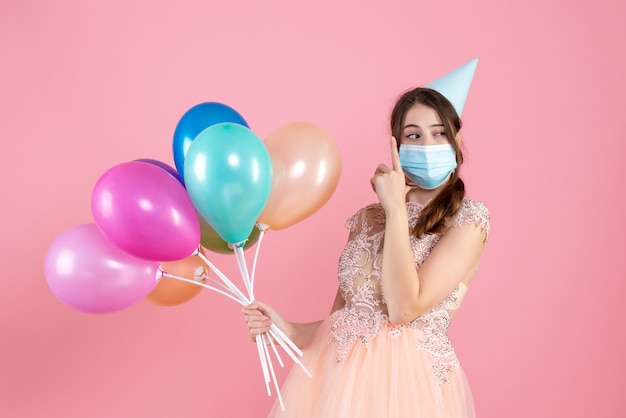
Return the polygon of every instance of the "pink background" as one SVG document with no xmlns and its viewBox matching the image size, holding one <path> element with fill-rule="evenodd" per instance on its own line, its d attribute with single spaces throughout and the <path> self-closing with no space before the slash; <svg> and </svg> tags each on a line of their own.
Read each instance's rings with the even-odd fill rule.
<svg viewBox="0 0 626 418">
<path fill-rule="evenodd" d="M 626 343 L 620 319 L 626 287 L 623 158 L 626 147 L 623 137 L 625 6 L 617 0 L 567 3 L 538 1 L 319 1 L 305 4 L 289 1 L 216 2 L 212 1 L 3 1 L 0 10 L 1 265 L 0 298 L 0 417 L 263 417 L 275 398 L 266 396 L 255 346 L 249 342 L 238 304 L 205 290 L 185 305 L 167 308 L 141 302 L 121 312 L 101 316 L 82 314 L 62 304 L 49 290 L 42 269 L 47 247 L 60 232 L 91 220 L 90 195 L 100 174 L 117 163 L 149 157 L 173 164 L 171 143 L 174 126 L 187 108 L 204 101 L 220 101 L 238 109 L 261 138 L 282 124 L 298 120 L 310 121 L 330 131 L 340 147 L 344 166 L 337 193 L 317 214 L 290 228 L 270 233 L 262 246 L 257 275 L 257 297 L 270 302 L 291 320 L 313 321 L 328 313 L 336 287 L 336 261 L 347 235 L 343 223 L 359 206 L 375 200 L 368 180 L 378 162 L 388 162 L 388 113 L 395 97 L 406 88 L 427 83 L 477 56 L 480 60 L 463 116 L 467 163 L 463 170 L 470 196 L 485 202 L 491 211 L 492 234 L 478 274 L 450 333 L 472 386 L 479 418 L 622 416 Z M 237 277 L 234 258 L 216 255 L 213 260 L 232 277 Z"/>
</svg>

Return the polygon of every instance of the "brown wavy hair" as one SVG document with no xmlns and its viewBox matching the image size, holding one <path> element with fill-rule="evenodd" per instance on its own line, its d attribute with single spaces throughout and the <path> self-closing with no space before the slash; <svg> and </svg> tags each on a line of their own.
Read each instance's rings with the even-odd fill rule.
<svg viewBox="0 0 626 418">
<path fill-rule="evenodd" d="M 400 140 L 406 114 L 410 108 L 417 104 L 428 106 L 437 112 L 443 123 L 446 136 L 454 150 L 456 157 L 457 167 L 444 187 L 427 205 L 421 212 L 416 225 L 413 231 L 414 235 L 418 237 L 424 234 L 443 234 L 449 221 L 457 214 L 465 194 L 465 184 L 459 176 L 459 170 L 463 162 L 463 156 L 460 144 L 456 139 L 462 125 L 461 120 L 453 106 L 443 95 L 433 89 L 418 87 L 403 94 L 399 97 L 392 111 L 390 121 L 392 135 L 398 139 L 398 148 L 400 144 Z"/>
</svg>

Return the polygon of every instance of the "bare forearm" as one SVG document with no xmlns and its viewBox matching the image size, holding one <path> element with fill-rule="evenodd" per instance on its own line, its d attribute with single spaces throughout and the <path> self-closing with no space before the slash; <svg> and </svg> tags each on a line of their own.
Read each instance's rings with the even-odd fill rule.
<svg viewBox="0 0 626 418">
<path fill-rule="evenodd" d="M 289 323 L 286 330 L 283 330 L 296 346 L 302 349 L 306 349 L 311 343 L 322 321 L 315 321 L 317 322 L 303 323 Z"/>
<path fill-rule="evenodd" d="M 419 294 L 420 286 L 417 271 L 414 265 L 412 253 L 410 246 L 407 214 L 403 207 L 387 213 L 386 220 L 382 270 L 382 284 L 391 323 L 405 323 L 417 317 L 416 302 Z"/>
</svg>

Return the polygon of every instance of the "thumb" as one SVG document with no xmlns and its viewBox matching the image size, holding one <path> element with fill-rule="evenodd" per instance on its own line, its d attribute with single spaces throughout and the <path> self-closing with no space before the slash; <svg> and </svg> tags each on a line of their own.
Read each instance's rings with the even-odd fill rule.
<svg viewBox="0 0 626 418">
<path fill-rule="evenodd" d="M 271 306 L 261 301 L 257 300 L 256 300 L 244 307 L 244 310 L 255 309 L 260 311 L 265 314 L 267 314 L 272 311 L 272 310 Z"/>
</svg>

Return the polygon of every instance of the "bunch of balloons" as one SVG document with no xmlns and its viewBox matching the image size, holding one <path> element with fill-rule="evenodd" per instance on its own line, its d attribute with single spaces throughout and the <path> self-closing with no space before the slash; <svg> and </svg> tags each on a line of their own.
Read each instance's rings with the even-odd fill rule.
<svg viewBox="0 0 626 418">
<path fill-rule="evenodd" d="M 260 241 L 266 231 L 286 228 L 305 219 L 324 205 L 336 189 L 341 171 L 341 161 L 337 145 L 326 131 L 311 123 L 295 122 L 279 127 L 262 140 L 250 128 L 242 116 L 232 107 L 216 102 L 205 102 L 192 107 L 181 117 L 174 132 L 172 146 L 175 168 L 159 160 L 141 159 L 121 163 L 108 169 L 96 182 L 90 199 L 94 223 L 75 226 L 58 235 L 48 249 L 45 261 L 45 275 L 52 292 L 66 305 L 83 312 L 97 314 L 119 311 L 144 299 L 156 305 L 171 306 L 191 300 L 203 287 L 217 289 L 232 295 L 237 293 L 220 281 L 210 279 L 211 273 L 220 275 L 206 257 L 209 252 L 239 254 L 237 262 L 242 263 L 243 250 Z M 252 283 L 249 284 L 247 300 L 252 299 Z M 208 286 L 210 280 L 221 286 Z"/>
<path fill-rule="evenodd" d="M 126 308 L 143 299 L 157 305 L 172 306 L 188 301 L 204 288 L 208 288 L 245 306 L 253 301 L 254 274 L 261 240 L 266 231 L 282 229 L 301 221 L 323 206 L 337 187 L 342 164 L 337 146 L 327 132 L 312 123 L 294 122 L 280 127 L 261 140 L 236 110 L 222 103 L 208 102 L 196 105 L 187 111 L 178 122 L 173 139 L 174 168 L 158 160 L 142 159 L 122 163 L 110 168 L 98 179 L 92 192 L 91 205 L 94 223 L 78 225 L 63 232 L 50 245 L 45 258 L 45 275 L 52 291 L 62 302 L 80 311 L 93 314 L 110 313 Z M 310 375 L 298 358 L 303 353 L 273 324 L 269 332 L 257 337 L 257 347 L 268 394 L 272 379 L 283 411 L 283 405 L 270 354 L 270 346 L 282 367 L 276 343 Z M 242 291 L 207 258 L 207 251 L 234 253 L 245 287 Z M 248 270 L 243 250 L 258 242 L 252 272 Z"/>
</svg>

